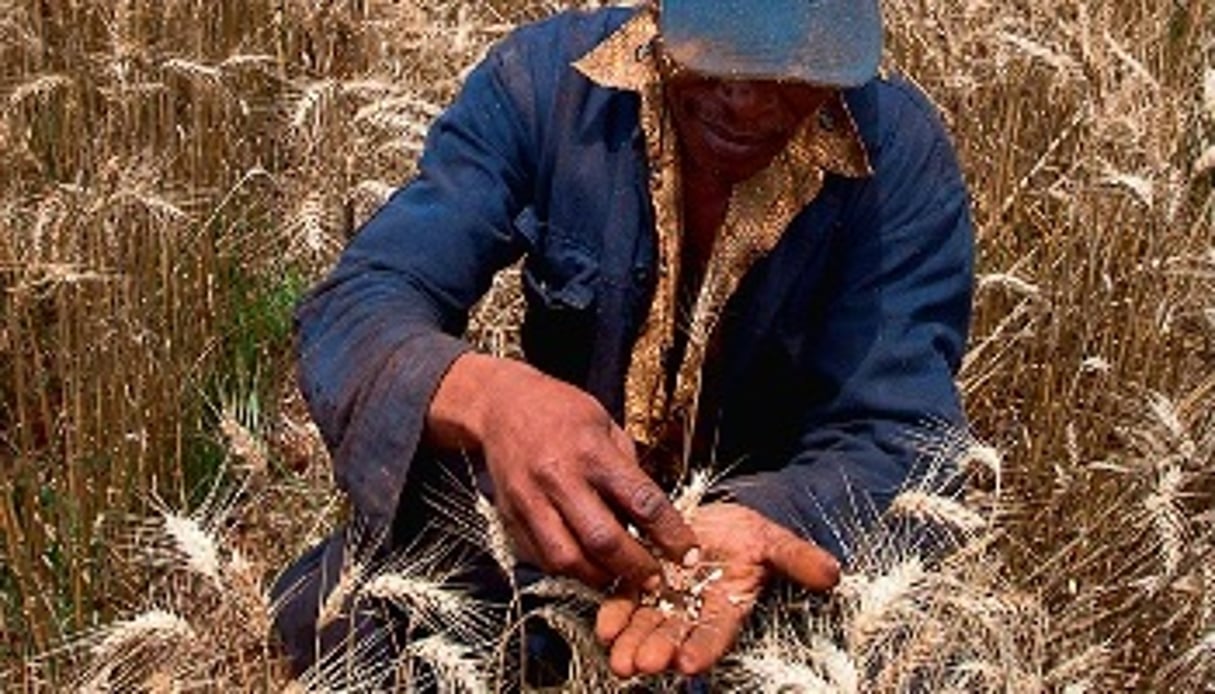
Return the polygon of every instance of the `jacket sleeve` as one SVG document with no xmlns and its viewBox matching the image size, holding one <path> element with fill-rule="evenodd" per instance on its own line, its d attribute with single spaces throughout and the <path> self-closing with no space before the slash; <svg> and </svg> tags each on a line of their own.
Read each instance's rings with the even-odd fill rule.
<svg viewBox="0 0 1215 694">
<path fill-rule="evenodd" d="M 423 430 L 425 417 L 435 389 L 453 361 L 470 347 L 458 337 L 466 326 L 469 309 L 487 289 L 494 273 L 524 252 L 513 226 L 516 218 L 531 199 L 535 149 L 532 109 L 535 103 L 523 42 L 507 39 L 470 74 L 459 97 L 431 128 L 417 177 L 400 191 L 364 226 L 342 255 L 336 268 L 302 303 L 296 313 L 298 379 L 332 456 L 337 484 L 349 493 L 357 509 L 373 522 L 391 520 Z"/>
<path fill-rule="evenodd" d="M 964 428 L 965 420 L 954 379 L 963 354 L 970 315 L 973 266 L 973 237 L 968 197 L 953 149 L 932 106 L 909 86 L 886 86 L 880 113 L 887 135 L 870 154 L 876 171 L 847 204 L 831 262 L 840 270 L 825 288 L 823 319 L 810 329 L 802 357 L 815 394 L 799 417 L 798 437 L 784 467 L 733 481 L 728 487 L 734 499 L 811 538 L 846 562 L 854 552 L 855 531 L 873 521 L 907 482 L 917 464 L 916 438 L 946 428 Z"/>
</svg>

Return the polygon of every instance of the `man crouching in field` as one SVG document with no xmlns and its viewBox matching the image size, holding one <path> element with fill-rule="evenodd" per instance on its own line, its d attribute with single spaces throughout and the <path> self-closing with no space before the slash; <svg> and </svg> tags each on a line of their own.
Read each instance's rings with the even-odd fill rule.
<svg viewBox="0 0 1215 694">
<path fill-rule="evenodd" d="M 331 451 L 338 479 L 381 554 L 412 545 L 434 515 L 420 493 L 471 458 L 518 552 L 521 582 L 554 573 L 612 590 L 595 624 L 616 674 L 707 672 L 728 652 L 763 586 L 780 576 L 817 591 L 832 589 L 851 548 L 847 531 L 884 507 L 911 473 L 915 455 L 908 432 L 922 422 L 964 424 L 953 378 L 963 350 L 970 303 L 972 236 L 966 191 L 950 144 L 931 104 L 907 81 L 876 77 L 882 32 L 877 0 L 667 0 L 638 8 L 566 14 L 517 30 L 490 53 L 431 131 L 419 172 L 357 235 L 335 270 L 298 311 L 300 381 Z M 279 630 L 295 667 L 301 670 L 346 636 L 352 625 L 337 623 L 317 634 L 317 614 L 339 577 L 345 534 L 302 557 L 279 581 Z M 527 363 L 477 354 L 461 338 L 470 308 L 487 290 L 494 274 L 523 256 L 527 307 L 522 337 Z M 703 562 L 724 568 L 694 619 L 639 598 L 665 589 L 657 555 L 695 571 Z M 720 490 L 686 522 L 663 491 L 689 469 L 717 462 L 731 470 Z M 508 594 L 491 571 L 471 571 L 483 596 Z"/>
</svg>

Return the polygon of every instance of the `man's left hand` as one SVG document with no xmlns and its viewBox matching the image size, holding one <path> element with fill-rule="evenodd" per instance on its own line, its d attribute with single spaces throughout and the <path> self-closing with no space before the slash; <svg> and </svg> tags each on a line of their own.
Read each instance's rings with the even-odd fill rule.
<svg viewBox="0 0 1215 694">
<path fill-rule="evenodd" d="M 717 503 L 698 508 L 690 520 L 699 541 L 706 569 L 721 571 L 715 580 L 706 582 L 698 598 L 703 601 L 694 615 L 683 609 L 642 604 L 637 593 L 609 597 L 599 609 L 596 627 L 597 637 L 610 648 L 610 662 L 613 672 L 621 678 L 677 670 L 687 676 L 703 673 L 715 665 L 733 645 L 762 588 L 774 571 L 809 589 L 819 591 L 831 590 L 839 581 L 840 564 L 829 553 L 747 507 L 730 503 Z"/>
</svg>

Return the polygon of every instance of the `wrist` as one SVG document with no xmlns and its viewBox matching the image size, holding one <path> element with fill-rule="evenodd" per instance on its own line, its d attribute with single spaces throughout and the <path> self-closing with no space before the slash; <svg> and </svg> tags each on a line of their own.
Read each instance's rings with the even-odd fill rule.
<svg viewBox="0 0 1215 694">
<path fill-rule="evenodd" d="M 504 373 L 523 365 L 513 361 L 469 351 L 455 360 L 441 382 L 427 412 L 426 431 L 429 442 L 443 449 L 459 449 L 480 452 L 493 423 L 499 415 Z"/>
</svg>

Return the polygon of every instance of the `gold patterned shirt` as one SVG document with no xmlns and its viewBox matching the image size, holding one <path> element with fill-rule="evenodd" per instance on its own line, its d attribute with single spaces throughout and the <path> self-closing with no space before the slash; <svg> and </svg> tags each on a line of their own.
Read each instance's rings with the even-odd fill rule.
<svg viewBox="0 0 1215 694">
<path fill-rule="evenodd" d="M 640 117 L 651 174 L 649 185 L 655 217 L 658 258 L 657 287 L 632 355 L 625 385 L 625 429 L 642 446 L 652 447 L 678 436 L 685 468 L 698 409 L 704 369 L 719 315 L 750 266 L 773 248 L 793 218 L 820 193 L 827 172 L 849 177 L 865 177 L 872 173 L 865 148 L 841 94 L 836 94 L 801 126 L 784 149 L 764 170 L 733 188 L 725 220 L 714 241 L 699 291 L 689 306 L 679 302 L 683 229 L 679 151 L 672 124 L 663 104 L 663 84 L 653 47 L 658 36 L 657 10 L 647 6 L 573 66 L 598 86 L 635 92 L 640 96 Z M 678 365 L 666 362 L 680 336 L 686 342 Z"/>
</svg>

